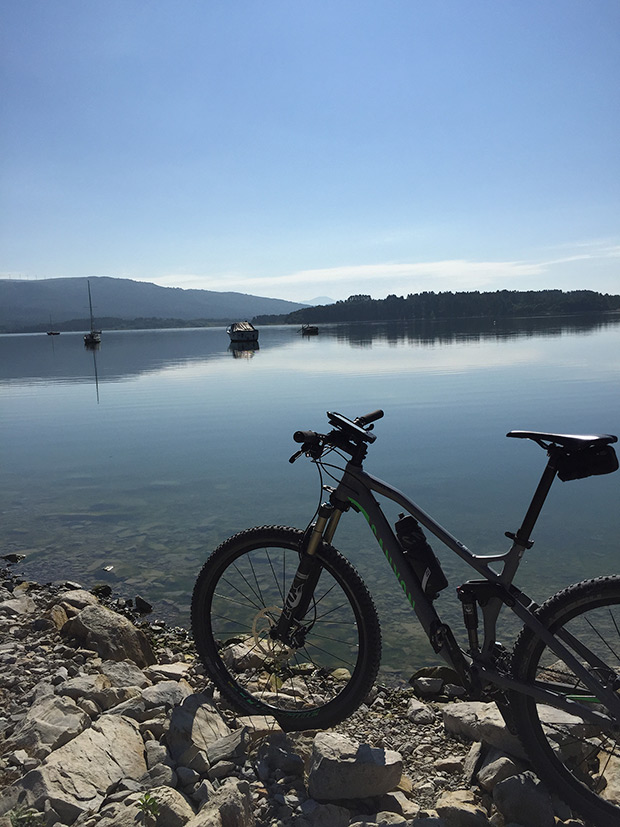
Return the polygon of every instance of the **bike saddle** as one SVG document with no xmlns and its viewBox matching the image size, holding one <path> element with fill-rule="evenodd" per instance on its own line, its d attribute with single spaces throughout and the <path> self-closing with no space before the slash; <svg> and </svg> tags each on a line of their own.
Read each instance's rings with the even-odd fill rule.
<svg viewBox="0 0 620 827">
<path fill-rule="evenodd" d="M 506 434 L 507 437 L 522 438 L 531 439 L 540 444 L 547 442 L 567 448 L 571 448 L 576 449 L 606 445 L 617 442 L 617 436 L 608 434 L 582 435 L 573 435 L 513 430 Z"/>
</svg>

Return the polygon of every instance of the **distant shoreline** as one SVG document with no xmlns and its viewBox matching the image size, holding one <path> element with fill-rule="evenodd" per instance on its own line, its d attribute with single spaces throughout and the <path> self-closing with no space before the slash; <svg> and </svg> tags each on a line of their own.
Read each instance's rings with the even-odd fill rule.
<svg viewBox="0 0 620 827">
<path fill-rule="evenodd" d="M 329 320 L 322 323 L 330 326 L 354 324 L 429 324 L 449 322 L 480 321 L 508 322 L 529 319 L 549 320 L 554 319 L 587 317 L 609 317 L 620 316 L 620 308 L 614 309 L 591 310 L 559 313 L 545 312 L 534 314 L 512 315 L 499 315 L 495 314 L 463 316 L 448 316 L 432 318 L 353 319 Z M 170 330 L 191 329 L 224 328 L 234 320 L 212 320 L 198 319 L 194 320 L 170 319 L 137 319 L 127 320 L 115 318 L 104 318 L 97 321 L 101 330 L 110 331 Z M 0 331 L 0 335 L 8 334 L 19 335 L 48 333 L 49 325 L 42 324 L 19 327 L 4 326 Z M 89 320 L 73 320 L 53 325 L 56 330 L 62 333 L 82 333 L 89 329 Z M 280 319 L 259 322 L 263 326 L 299 326 L 299 322 Z"/>
</svg>

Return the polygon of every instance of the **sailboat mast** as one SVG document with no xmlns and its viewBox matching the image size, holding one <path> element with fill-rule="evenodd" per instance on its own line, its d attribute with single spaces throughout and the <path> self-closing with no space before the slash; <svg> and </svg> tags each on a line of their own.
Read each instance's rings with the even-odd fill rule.
<svg viewBox="0 0 620 827">
<path fill-rule="evenodd" d="M 87 283 L 88 289 L 89 302 L 90 316 L 91 332 L 94 328 L 93 316 L 92 307 L 91 292 L 90 287 L 90 283 L 88 279 Z"/>
</svg>

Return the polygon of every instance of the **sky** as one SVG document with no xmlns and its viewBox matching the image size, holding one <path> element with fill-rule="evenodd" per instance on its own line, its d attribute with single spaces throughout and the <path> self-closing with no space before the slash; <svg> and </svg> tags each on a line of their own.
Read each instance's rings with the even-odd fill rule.
<svg viewBox="0 0 620 827">
<path fill-rule="evenodd" d="M 377 298 L 433 290 L 590 289 L 620 294 L 620 2 L 613 0 L 208 0 L 0 0 L 0 278 L 25 279 L 105 275 L 178 287 L 240 292 L 304 302 L 323 295 L 335 300 L 361 293 Z"/>
</svg>

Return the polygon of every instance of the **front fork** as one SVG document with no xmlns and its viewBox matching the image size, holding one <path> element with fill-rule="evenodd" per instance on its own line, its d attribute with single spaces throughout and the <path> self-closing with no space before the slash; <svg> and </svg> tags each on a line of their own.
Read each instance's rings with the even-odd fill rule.
<svg viewBox="0 0 620 827">
<path fill-rule="evenodd" d="M 304 538 L 298 567 L 283 605 L 281 614 L 271 631 L 271 637 L 296 648 L 302 646 L 305 639 L 306 629 L 302 624 L 313 598 L 322 570 L 322 565 L 316 554 L 321 541 L 331 542 L 343 511 L 325 502 L 320 508 L 316 522 Z"/>
</svg>

